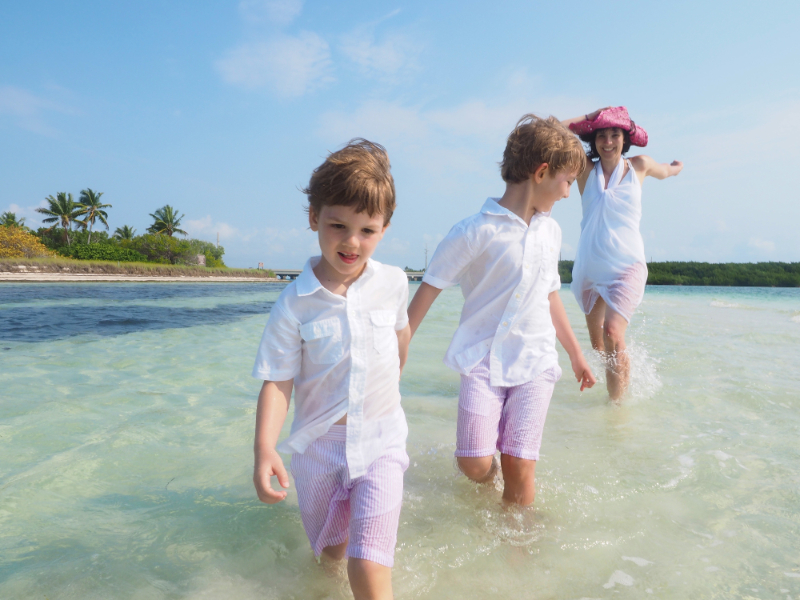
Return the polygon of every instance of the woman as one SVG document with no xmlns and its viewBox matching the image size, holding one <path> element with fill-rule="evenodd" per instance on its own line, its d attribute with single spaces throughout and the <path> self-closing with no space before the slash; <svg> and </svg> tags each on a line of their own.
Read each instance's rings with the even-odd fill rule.
<svg viewBox="0 0 800 600">
<path fill-rule="evenodd" d="M 618 401 L 629 386 L 630 360 L 626 351 L 625 332 L 633 312 L 642 300 L 647 279 L 647 269 L 642 238 L 639 229 L 641 214 L 641 184 L 646 176 L 662 179 L 679 174 L 683 166 L 679 160 L 670 164 L 660 163 L 645 155 L 624 157 L 631 145 L 643 147 L 648 143 L 647 132 L 630 120 L 626 107 L 607 107 L 581 117 L 562 121 L 589 146 L 585 167 L 577 179 L 582 199 L 583 216 L 579 243 L 573 270 L 572 291 L 585 314 L 592 346 L 605 357 L 608 392 L 612 400 Z"/>
</svg>

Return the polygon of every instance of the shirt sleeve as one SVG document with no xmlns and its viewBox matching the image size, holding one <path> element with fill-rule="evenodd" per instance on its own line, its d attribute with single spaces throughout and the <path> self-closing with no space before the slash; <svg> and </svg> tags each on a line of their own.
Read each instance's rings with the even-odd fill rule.
<svg viewBox="0 0 800 600">
<path fill-rule="evenodd" d="M 300 323 L 288 314 L 281 305 L 280 300 L 273 306 L 261 340 L 252 374 L 254 378 L 270 381 L 287 381 L 296 377 L 300 372 L 301 362 L 302 342 L 299 330 Z"/>
<path fill-rule="evenodd" d="M 555 234 L 554 232 L 555 243 L 554 248 L 556 248 L 558 253 L 555 258 L 550 276 L 552 283 L 548 293 L 561 289 L 561 281 L 559 271 L 559 259 L 562 241 L 562 233 L 559 225 L 554 222 L 555 226 Z"/>
<path fill-rule="evenodd" d="M 398 294 L 399 298 L 398 305 L 398 309 L 395 327 L 396 332 L 405 328 L 409 321 L 407 313 L 409 290 L 408 279 L 404 271 L 401 275 L 402 278 L 401 287 Z"/>
<path fill-rule="evenodd" d="M 448 234 L 439 244 L 423 277 L 423 282 L 439 289 L 445 289 L 457 285 L 462 278 L 473 258 L 473 252 L 468 227 L 462 222 L 455 225 Z"/>
</svg>

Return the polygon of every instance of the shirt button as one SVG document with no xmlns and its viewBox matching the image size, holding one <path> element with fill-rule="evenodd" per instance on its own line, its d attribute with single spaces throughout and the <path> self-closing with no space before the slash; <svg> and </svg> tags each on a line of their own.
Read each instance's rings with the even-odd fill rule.
<svg viewBox="0 0 800 600">
<path fill-rule="evenodd" d="M 520 294 L 516 294 L 515 296 L 518 300 L 520 298 Z"/>
<path fill-rule="evenodd" d="M 503 322 L 503 327 L 507 327 L 508 323 L 507 322 Z"/>
</svg>

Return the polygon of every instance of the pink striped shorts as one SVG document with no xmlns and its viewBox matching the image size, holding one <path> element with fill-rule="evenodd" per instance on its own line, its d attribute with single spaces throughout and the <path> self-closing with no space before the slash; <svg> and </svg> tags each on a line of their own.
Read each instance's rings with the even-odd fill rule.
<svg viewBox="0 0 800 600">
<path fill-rule="evenodd" d="M 410 462 L 404 446 L 391 447 L 370 465 L 365 475 L 350 480 L 346 459 L 346 425 L 333 425 L 327 433 L 312 443 L 302 454 L 294 453 L 290 464 L 295 481 L 302 521 L 315 555 L 319 557 L 324 548 L 348 541 L 346 552 L 347 557 L 366 559 L 392 568 L 403 493 L 403 475 Z"/>
<path fill-rule="evenodd" d="M 489 355 L 484 358 L 468 375 L 461 375 L 457 428 L 456 457 L 482 457 L 494 455 L 496 450 L 508 455 L 530 460 L 538 460 L 545 420 L 556 381 L 560 379 L 562 371 L 557 364 L 539 375 L 532 381 L 513 387 L 490 386 Z"/>
</svg>

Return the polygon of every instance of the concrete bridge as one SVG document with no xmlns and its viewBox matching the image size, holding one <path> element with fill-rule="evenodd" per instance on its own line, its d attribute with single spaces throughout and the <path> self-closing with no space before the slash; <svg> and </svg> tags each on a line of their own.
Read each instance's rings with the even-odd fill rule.
<svg viewBox="0 0 800 600">
<path fill-rule="evenodd" d="M 302 271 L 303 270 L 276 269 L 272 269 L 277 278 L 284 280 L 295 280 Z M 421 281 L 424 274 L 424 271 L 408 271 L 406 274 L 409 281 Z"/>
</svg>

